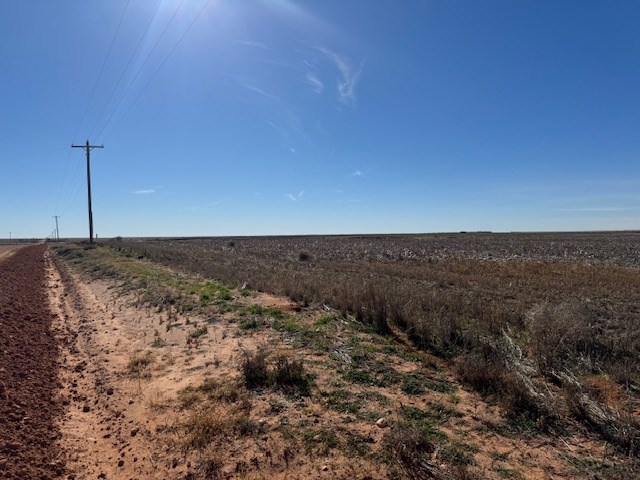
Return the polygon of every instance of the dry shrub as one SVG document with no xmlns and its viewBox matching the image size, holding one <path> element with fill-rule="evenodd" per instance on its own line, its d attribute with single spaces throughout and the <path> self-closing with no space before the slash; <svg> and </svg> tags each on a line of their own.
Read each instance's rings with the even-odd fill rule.
<svg viewBox="0 0 640 480">
<path fill-rule="evenodd" d="M 392 428 L 383 438 L 383 447 L 400 466 L 408 478 L 413 479 L 433 478 L 432 474 L 435 467 L 430 463 L 431 457 L 437 447 L 428 434 L 421 429 L 414 426 L 404 425 L 400 425 Z"/>
<path fill-rule="evenodd" d="M 246 387 L 250 389 L 262 388 L 267 385 L 269 380 L 267 360 L 269 353 L 266 348 L 260 348 L 254 353 L 245 352 L 241 365 L 241 371 Z"/>
<path fill-rule="evenodd" d="M 269 360 L 270 354 L 266 348 L 260 348 L 254 353 L 245 352 L 241 367 L 241 373 L 247 388 L 253 389 L 262 388 L 270 386 L 284 391 L 287 393 L 297 393 L 303 395 L 308 395 L 311 382 L 310 376 L 306 373 L 302 361 L 293 359 L 282 353 Z"/>
<path fill-rule="evenodd" d="M 250 400 L 247 392 L 237 379 L 221 380 L 210 378 L 205 378 L 200 386 L 189 386 L 183 389 L 178 392 L 178 399 L 183 409 L 193 408 L 206 400 L 231 404 L 238 404 L 248 411 L 250 408 Z"/>
<path fill-rule="evenodd" d="M 485 397 L 497 402 L 505 409 L 511 418 L 524 418 L 534 421 L 540 430 L 548 430 L 557 426 L 559 420 L 558 415 L 553 406 L 547 404 L 548 400 L 535 392 L 532 385 L 514 366 L 509 364 L 504 352 L 490 344 L 484 343 L 471 353 L 461 356 L 457 365 L 457 371 L 463 381 L 471 386 Z"/>
<path fill-rule="evenodd" d="M 395 426 L 383 437 L 382 448 L 394 461 L 400 468 L 404 477 L 413 480 L 422 480 L 428 478 L 439 480 L 477 480 L 477 476 L 468 471 L 468 465 L 454 464 L 447 467 L 442 465 L 442 458 L 436 458 L 439 449 L 436 442 L 437 433 L 423 425 L 408 423 L 402 423 Z"/>
<path fill-rule="evenodd" d="M 130 356 L 127 366 L 127 373 L 130 377 L 139 379 L 151 377 L 150 367 L 154 360 L 154 355 L 150 352 L 135 352 Z"/>
<path fill-rule="evenodd" d="M 593 375 L 586 378 L 583 382 L 583 384 L 589 394 L 596 400 L 615 410 L 619 410 L 624 407 L 623 402 L 623 391 L 620 385 L 616 383 L 607 376 L 605 375 Z"/>
<path fill-rule="evenodd" d="M 542 371 L 547 372 L 564 367 L 568 360 L 572 360 L 579 355 L 589 358 L 593 358 L 597 348 L 595 341 L 596 328 L 592 317 L 584 306 L 573 302 L 567 302 L 554 305 L 547 302 L 535 304 L 527 313 L 525 322 L 530 338 L 531 353 L 536 357 Z"/>
<path fill-rule="evenodd" d="M 249 414 L 250 404 L 242 403 L 231 405 L 211 405 L 189 415 L 183 426 L 187 433 L 183 443 L 185 450 L 194 449 L 202 450 L 212 443 L 219 443 L 229 435 L 235 432 L 243 436 L 250 435 L 258 431 L 259 427 L 258 423 L 251 419 Z"/>
<path fill-rule="evenodd" d="M 304 390 L 308 390 L 308 377 L 305 371 L 301 360 L 295 360 L 281 354 L 275 359 L 273 367 L 270 373 L 270 379 L 272 384 L 286 391 Z"/>
<path fill-rule="evenodd" d="M 640 458 L 640 423 L 635 415 L 629 412 L 620 413 L 607 406 L 593 400 L 588 394 L 584 393 L 579 385 L 574 384 L 566 386 L 566 401 L 571 414 L 617 448 L 623 454 L 630 457 Z"/>
<path fill-rule="evenodd" d="M 233 424 L 235 419 L 228 415 L 224 414 L 218 410 L 205 410 L 207 411 L 197 412 L 189 416 L 184 425 L 185 428 L 188 433 L 184 443 L 186 449 L 203 449 L 216 439 L 220 439 L 232 430 Z"/>
</svg>

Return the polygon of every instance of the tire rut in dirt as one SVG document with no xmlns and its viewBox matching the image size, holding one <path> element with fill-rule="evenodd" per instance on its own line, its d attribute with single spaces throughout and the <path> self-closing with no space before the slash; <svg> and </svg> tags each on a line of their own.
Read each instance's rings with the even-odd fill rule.
<svg viewBox="0 0 640 480">
<path fill-rule="evenodd" d="M 46 287 L 45 256 L 46 245 L 38 245 L 22 249 L 0 264 L 0 478 L 13 479 L 47 479 L 56 478 L 64 474 L 64 463 L 60 461 L 55 444 L 60 435 L 56 423 L 64 411 L 55 396 L 59 388 L 58 377 L 58 350 L 52 330 L 53 315 L 48 306 Z"/>
</svg>

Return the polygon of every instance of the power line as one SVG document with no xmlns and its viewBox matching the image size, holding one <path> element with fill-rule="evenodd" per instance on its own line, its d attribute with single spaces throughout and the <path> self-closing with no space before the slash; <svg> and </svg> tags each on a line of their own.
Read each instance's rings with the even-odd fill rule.
<svg viewBox="0 0 640 480">
<path fill-rule="evenodd" d="M 174 45 L 161 63 L 151 76 L 148 81 L 129 106 L 123 115 L 118 121 L 106 137 L 104 141 L 108 140 L 132 109 L 139 99 L 149 86 L 155 77 L 167 62 L 173 53 L 177 48 L 207 7 L 211 0 L 207 0 L 206 2 Z"/>
<path fill-rule="evenodd" d="M 93 127 L 89 136 L 92 137 L 95 130 L 100 123 L 111 100 L 130 65 L 139 49 L 160 9 L 162 2 L 159 2 L 157 7 L 154 13 L 146 27 L 136 46 L 127 63 L 122 71 L 102 109 L 98 118 Z"/>
<path fill-rule="evenodd" d="M 98 85 L 103 73 L 119 31 L 126 12 L 130 2 L 130 0 L 128 0 L 122 13 L 115 32 L 111 42 L 108 49 L 97 78 L 90 95 L 89 100 L 86 105 L 79 125 L 77 130 L 74 136 L 74 141 L 77 136 L 86 116 L 89 107 L 93 98 Z"/>
<path fill-rule="evenodd" d="M 99 138 L 107 127 L 112 118 L 126 97 L 138 77 L 159 44 L 164 35 L 172 23 L 185 0 L 182 0 L 178 5 L 169 21 L 168 21 L 160 35 L 152 48 L 140 67 L 138 69 L 132 80 L 129 83 L 125 91 L 107 119 L 104 125 L 95 138 Z"/>
<path fill-rule="evenodd" d="M 79 162 L 75 168 L 73 172 L 65 200 L 65 201 L 61 210 L 59 210 L 63 215 L 67 210 L 76 198 L 78 192 L 79 184 L 77 183 L 81 167 Z"/>
<path fill-rule="evenodd" d="M 127 0 L 119 20 L 115 31 L 109 46 L 101 67 L 89 97 L 89 99 L 85 107 L 79 123 L 73 136 L 72 141 L 75 141 L 85 119 L 90 105 L 93 99 L 95 92 L 104 72 L 106 65 L 111 53 L 127 10 L 131 0 Z M 61 184 L 56 203 L 56 211 L 58 208 L 66 180 L 66 177 L 71 156 L 71 151 L 69 151 L 65 165 L 63 180 Z"/>
</svg>

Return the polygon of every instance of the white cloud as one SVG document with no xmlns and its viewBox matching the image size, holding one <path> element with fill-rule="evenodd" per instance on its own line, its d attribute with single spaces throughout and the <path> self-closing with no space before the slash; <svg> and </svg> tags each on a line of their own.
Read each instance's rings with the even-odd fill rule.
<svg viewBox="0 0 640 480">
<path fill-rule="evenodd" d="M 283 101 L 278 97 L 277 96 L 265 91 L 260 88 L 250 84 L 244 83 L 242 83 L 242 86 L 247 89 L 273 101 L 278 103 L 282 103 Z"/>
<path fill-rule="evenodd" d="M 318 94 L 322 93 L 324 89 L 324 85 L 323 83 L 314 72 L 310 71 L 308 71 L 306 75 L 306 79 L 308 84 L 312 86 L 313 90 Z"/>
<path fill-rule="evenodd" d="M 331 60 L 336 66 L 341 74 L 337 81 L 337 87 L 339 100 L 346 105 L 354 105 L 356 98 L 355 93 L 355 89 L 361 73 L 362 71 L 362 65 L 357 69 L 354 68 L 345 57 L 334 52 L 324 47 L 318 47 L 318 50 Z"/>
<path fill-rule="evenodd" d="M 302 199 L 304 195 L 304 193 L 306 192 L 302 191 L 297 194 L 297 195 L 289 193 L 285 194 L 285 197 L 291 200 L 292 201 L 297 201 Z"/>
<path fill-rule="evenodd" d="M 352 173 L 353 176 L 361 176 L 363 175 L 362 171 L 358 170 L 357 170 Z"/>
<path fill-rule="evenodd" d="M 156 193 L 157 191 L 163 187 L 157 187 L 146 189 L 141 189 L 130 192 L 133 194 L 140 195 L 146 195 Z"/>
</svg>

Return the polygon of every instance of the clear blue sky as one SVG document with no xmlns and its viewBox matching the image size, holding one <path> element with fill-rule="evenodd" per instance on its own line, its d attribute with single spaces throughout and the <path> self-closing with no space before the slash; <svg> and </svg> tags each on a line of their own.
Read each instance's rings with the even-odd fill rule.
<svg viewBox="0 0 640 480">
<path fill-rule="evenodd" d="M 640 1 L 502 0 L 316 0 L 162 0 L 4 0 L 0 22 L 0 237 L 44 237 L 53 231 L 55 214 L 60 215 L 61 236 L 83 236 L 87 231 L 84 151 L 69 146 L 86 140 L 106 146 L 92 155 L 92 179 L 95 231 L 99 236 L 300 234 L 309 233 L 639 229 L 640 220 Z"/>
</svg>

